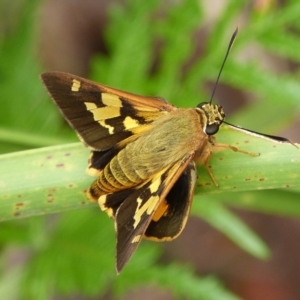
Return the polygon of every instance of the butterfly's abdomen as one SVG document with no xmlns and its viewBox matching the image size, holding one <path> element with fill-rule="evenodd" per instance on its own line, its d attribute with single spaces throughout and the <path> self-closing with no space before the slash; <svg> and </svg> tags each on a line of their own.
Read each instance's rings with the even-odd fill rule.
<svg viewBox="0 0 300 300">
<path fill-rule="evenodd" d="M 141 177 L 134 168 L 131 162 L 132 158 L 127 156 L 128 154 L 125 148 L 118 153 L 118 155 L 114 156 L 101 172 L 90 188 L 89 193 L 93 200 L 97 201 L 101 195 L 113 193 L 121 190 L 128 189 L 132 187 L 136 186 L 142 182 L 146 178 Z"/>
<path fill-rule="evenodd" d="M 92 184 L 91 190 L 96 189 L 101 193 L 98 197 L 104 194 L 108 194 L 135 186 L 142 182 L 144 180 L 136 172 L 130 163 L 131 158 L 127 157 L 125 149 L 118 153 L 109 163 L 100 174 L 97 180 Z"/>
</svg>

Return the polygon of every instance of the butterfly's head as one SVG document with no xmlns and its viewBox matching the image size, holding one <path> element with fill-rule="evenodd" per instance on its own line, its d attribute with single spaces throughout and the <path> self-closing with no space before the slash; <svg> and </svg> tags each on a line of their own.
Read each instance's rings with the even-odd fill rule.
<svg viewBox="0 0 300 300">
<path fill-rule="evenodd" d="M 213 135 L 217 133 L 221 124 L 222 124 L 225 118 L 225 114 L 223 110 L 222 106 L 216 104 L 212 104 L 208 102 L 203 102 L 198 105 L 196 109 L 205 121 L 203 125 L 203 129 L 206 134 L 209 135 Z"/>
</svg>

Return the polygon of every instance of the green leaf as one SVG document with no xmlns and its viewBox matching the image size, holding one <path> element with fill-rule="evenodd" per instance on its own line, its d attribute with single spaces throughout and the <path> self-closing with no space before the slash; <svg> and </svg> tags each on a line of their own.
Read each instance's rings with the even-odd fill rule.
<svg viewBox="0 0 300 300">
<path fill-rule="evenodd" d="M 0 201 L 0 220 L 6 220 L 67 210 L 96 206 L 86 199 L 85 192 L 93 180 L 84 173 L 88 151 L 78 144 L 58 146 L 4 155 L 0 156 L 0 184 L 1 188 Z M 220 187 L 215 186 L 204 168 L 199 169 L 199 179 L 197 183 L 196 193 L 201 194 L 244 191 L 266 189 L 298 187 L 300 175 L 299 169 L 300 159 L 300 153 L 298 149 L 290 144 L 277 143 L 232 129 L 224 127 L 219 134 L 221 143 L 226 141 L 242 150 L 254 152 L 260 152 L 260 156 L 255 157 L 227 150 L 212 154 L 210 163 L 211 169 Z M 14 174 L 8 173 L 11 168 L 19 171 Z M 216 211 L 217 216 L 220 212 L 220 207 Z M 255 253 L 254 249 L 248 251 Z"/>
<path fill-rule="evenodd" d="M 249 253 L 261 259 L 266 259 L 270 257 L 270 252 L 268 248 L 264 242 L 241 220 L 234 214 L 228 210 L 220 203 L 214 201 L 210 201 L 210 199 L 205 197 L 196 196 L 194 200 L 192 212 L 197 216 L 201 217 L 205 220 L 212 226 L 218 230 L 223 233 L 243 249 Z"/>
<path fill-rule="evenodd" d="M 212 193 L 229 192 L 272 189 L 281 188 L 295 188 L 299 186 L 300 174 L 300 150 L 293 145 L 288 143 L 279 143 L 230 128 L 224 126 L 216 136 L 217 142 L 231 145 L 236 147 L 241 150 L 259 154 L 259 156 L 253 156 L 242 153 L 234 152 L 228 149 L 225 150 L 220 147 L 220 151 L 212 154 L 209 163 L 210 169 L 220 187 L 214 185 L 208 173 L 203 167 L 199 169 L 199 177 L 196 188 L 196 193 Z"/>
<path fill-rule="evenodd" d="M 0 209 L 1 213 L 0 220 L 8 220 L 14 218 L 25 217 L 50 213 L 61 212 L 66 210 L 75 209 L 82 207 L 91 207 L 96 205 L 89 202 L 86 197 L 85 191 L 89 186 L 93 179 L 85 174 L 85 170 L 89 151 L 81 145 L 77 143 L 60 146 L 56 146 L 2 155 L 0 157 L 0 169 L 1 205 Z M 12 173 L 8 170 L 16 170 Z"/>
<path fill-rule="evenodd" d="M 256 211 L 259 211 L 264 213 L 273 214 L 291 217 L 300 217 L 300 198 L 299 196 L 300 192 L 299 188 L 297 189 L 282 189 L 266 190 L 246 192 L 230 193 L 222 193 L 218 195 L 210 196 L 204 198 L 208 201 L 220 201 L 226 204 L 233 206 Z"/>
<path fill-rule="evenodd" d="M 145 268 L 140 264 L 139 272 L 132 272 L 125 270 L 120 276 L 124 280 L 116 281 L 114 290 L 118 295 L 127 291 L 132 284 L 141 285 L 150 284 L 160 288 L 170 290 L 175 297 L 179 299 L 185 298 L 188 299 L 222 300 L 238 300 L 240 298 L 229 292 L 225 289 L 217 279 L 211 276 L 202 278 L 196 277 L 191 268 L 172 264 L 167 266 L 159 267 Z M 143 273 L 143 277 L 139 275 Z"/>
</svg>

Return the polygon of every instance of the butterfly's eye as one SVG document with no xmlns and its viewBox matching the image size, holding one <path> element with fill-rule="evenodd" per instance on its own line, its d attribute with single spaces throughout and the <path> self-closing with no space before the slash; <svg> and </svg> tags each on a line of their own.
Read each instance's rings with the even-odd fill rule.
<svg viewBox="0 0 300 300">
<path fill-rule="evenodd" d="M 209 135 L 213 135 L 217 133 L 219 129 L 220 124 L 214 123 L 213 124 L 207 125 L 205 131 L 206 134 Z"/>
</svg>

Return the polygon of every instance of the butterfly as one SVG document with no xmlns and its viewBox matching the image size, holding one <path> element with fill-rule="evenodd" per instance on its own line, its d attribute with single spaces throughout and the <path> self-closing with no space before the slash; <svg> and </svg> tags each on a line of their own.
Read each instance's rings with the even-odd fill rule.
<svg viewBox="0 0 300 300">
<path fill-rule="evenodd" d="M 214 136 L 224 122 L 225 114 L 221 106 L 207 102 L 200 103 L 196 108 L 177 108 L 160 97 L 144 97 L 105 86 L 74 75 L 60 72 L 48 72 L 41 75 L 42 80 L 58 108 L 84 144 L 92 150 L 88 165 L 88 173 L 97 177 L 87 192 L 89 199 L 98 202 L 100 206 L 114 221 L 117 238 L 116 253 L 116 264 L 117 274 L 121 271 L 129 260 L 143 238 L 158 241 L 169 241 L 176 238 L 185 227 L 191 206 L 197 176 L 196 171 L 195 160 L 199 160 L 206 166 L 215 142 Z M 227 148 L 255 156 L 256 154 L 243 151 L 229 145 L 222 145 Z M 221 70 L 237 32 L 236 30 L 231 40 Z M 266 135 L 266 137 L 281 141 L 289 141 L 284 138 Z M 213 181 L 217 184 L 211 172 L 207 167 Z"/>
</svg>

